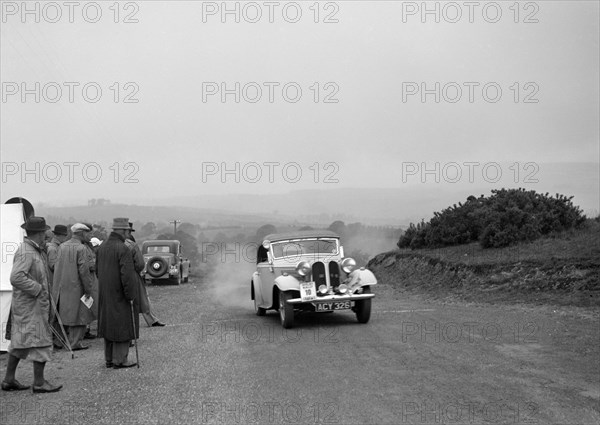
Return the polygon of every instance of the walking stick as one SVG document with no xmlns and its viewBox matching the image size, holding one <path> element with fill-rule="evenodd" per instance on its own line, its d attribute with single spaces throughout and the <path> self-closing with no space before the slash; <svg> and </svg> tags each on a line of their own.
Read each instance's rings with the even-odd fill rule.
<svg viewBox="0 0 600 425">
<path fill-rule="evenodd" d="M 58 308 L 51 294 L 49 296 L 51 303 L 51 307 L 54 308 L 57 320 L 64 337 L 63 341 L 58 333 L 52 326 L 50 323 L 48 324 L 50 329 L 53 334 L 57 336 L 58 340 L 70 351 L 72 359 L 74 359 L 74 353 L 70 344 L 68 336 L 65 330 L 61 319 L 58 310 Z"/>
<path fill-rule="evenodd" d="M 139 362 L 139 356 L 137 344 L 137 337 L 135 329 L 135 319 L 133 301 L 132 299 L 130 302 L 132 321 L 132 323 L 134 335 L 134 343 L 136 355 L 136 360 L 137 368 L 139 368 L 140 367 Z"/>
</svg>

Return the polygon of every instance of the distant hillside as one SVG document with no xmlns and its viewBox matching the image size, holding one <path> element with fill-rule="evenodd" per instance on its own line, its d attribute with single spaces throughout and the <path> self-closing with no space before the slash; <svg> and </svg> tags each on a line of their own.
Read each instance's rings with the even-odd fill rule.
<svg viewBox="0 0 600 425">
<path fill-rule="evenodd" d="M 482 249 L 477 243 L 436 249 L 396 250 L 376 255 L 367 266 L 373 270 L 381 283 L 398 287 L 404 290 L 423 294 L 428 297 L 449 299 L 454 298 L 478 302 L 541 303 L 564 305 L 600 306 L 600 222 L 588 219 L 583 229 L 567 231 L 529 243 L 523 243 L 510 247 L 494 249 Z"/>
<path fill-rule="evenodd" d="M 176 219 L 188 222 L 201 224 L 205 223 L 213 226 L 224 225 L 232 226 L 239 225 L 260 225 L 271 222 L 277 222 L 276 217 L 271 217 L 267 214 L 262 215 L 242 213 L 238 214 L 210 209 L 204 209 L 187 207 L 151 206 L 116 204 L 97 206 L 52 207 L 43 205 L 36 207 L 36 214 L 45 216 L 50 223 L 60 218 L 68 222 L 82 221 L 99 222 L 111 222 L 114 217 L 128 217 L 130 221 L 141 222 L 166 222 Z"/>
</svg>

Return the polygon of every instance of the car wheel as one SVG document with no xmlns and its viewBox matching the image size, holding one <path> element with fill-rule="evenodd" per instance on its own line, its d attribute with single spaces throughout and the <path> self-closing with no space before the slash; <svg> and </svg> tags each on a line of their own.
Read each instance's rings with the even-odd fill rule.
<svg viewBox="0 0 600 425">
<path fill-rule="evenodd" d="M 288 300 L 292 298 L 289 292 L 283 291 L 279 291 L 279 312 L 280 316 L 281 324 L 283 328 L 290 328 L 293 326 L 294 318 L 294 312 L 293 305 L 287 303 L 287 299 Z"/>
<path fill-rule="evenodd" d="M 372 299 L 364 299 L 366 300 L 355 301 L 355 310 L 357 319 L 359 323 L 366 323 L 369 321 L 371 313 L 371 303 Z M 363 294 L 371 293 L 369 287 L 363 287 Z"/>
<path fill-rule="evenodd" d="M 182 281 L 182 276 L 181 272 L 179 272 L 177 277 L 176 278 L 172 278 L 172 282 L 177 285 L 181 285 Z"/>
<path fill-rule="evenodd" d="M 259 307 L 257 303 L 256 294 L 254 290 L 254 287 L 252 287 L 252 289 L 254 296 L 253 295 L 254 306 L 255 312 L 257 316 L 265 316 L 266 312 L 266 309 Z"/>
<path fill-rule="evenodd" d="M 164 275 L 168 270 L 168 265 L 164 258 L 158 257 L 153 257 L 148 260 L 147 267 L 147 274 L 154 278 L 158 278 Z"/>
</svg>

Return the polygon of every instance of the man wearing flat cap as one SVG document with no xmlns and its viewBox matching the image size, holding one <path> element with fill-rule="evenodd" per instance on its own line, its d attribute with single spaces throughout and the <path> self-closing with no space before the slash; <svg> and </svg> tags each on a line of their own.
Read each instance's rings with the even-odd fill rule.
<svg viewBox="0 0 600 425">
<path fill-rule="evenodd" d="M 125 235 L 129 227 L 129 218 L 114 218 L 112 228 L 113 230 L 97 251 L 96 261 L 99 284 L 98 337 L 104 337 L 105 347 L 105 362 L 107 368 L 128 368 L 137 364 L 127 360 L 129 349 L 129 342 L 139 336 L 139 306 L 137 301 L 139 289 L 135 276 L 132 254 L 125 244 Z"/>
<path fill-rule="evenodd" d="M 47 226 L 44 218 L 32 216 L 21 227 L 25 230 L 27 235 L 15 254 L 10 280 L 13 287 L 11 308 L 12 320 L 10 343 L 8 349 L 9 353 L 5 378 L 1 384 L 2 390 L 7 391 L 27 390 L 29 386 L 20 384 L 15 377 L 17 366 L 21 359 L 29 359 L 33 361 L 34 380 L 33 385 L 33 393 L 55 392 L 61 389 L 63 385 L 53 385 L 44 379 L 44 370 L 46 362 L 50 361 L 52 352 L 52 336 L 48 321 L 50 308 L 48 274 L 47 256 L 43 247 Z"/>
<path fill-rule="evenodd" d="M 93 292 L 93 277 L 90 271 L 89 256 L 86 246 L 89 236 L 90 229 L 82 223 L 76 223 L 71 228 L 72 238 L 60 245 L 55 266 L 52 294 L 57 305 L 59 314 L 66 329 L 72 350 L 82 350 L 90 347 L 82 343 L 87 326 L 94 318 L 92 313 L 81 300 L 82 295 L 89 299 Z"/>
</svg>

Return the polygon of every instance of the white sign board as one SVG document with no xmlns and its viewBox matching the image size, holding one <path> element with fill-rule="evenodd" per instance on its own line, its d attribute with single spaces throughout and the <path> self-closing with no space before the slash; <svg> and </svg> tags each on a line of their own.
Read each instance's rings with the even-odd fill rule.
<svg viewBox="0 0 600 425">
<path fill-rule="evenodd" d="M 5 331 L 9 313 L 12 294 L 12 287 L 10 283 L 10 274 L 12 270 L 14 255 L 17 249 L 22 242 L 25 235 L 24 230 L 19 226 L 24 222 L 23 215 L 23 208 L 22 204 L 0 204 L 0 246 L 1 250 L 0 269 L 0 329 L 1 333 L 0 338 L 0 351 L 7 351 L 9 341 L 5 340 Z"/>
</svg>

